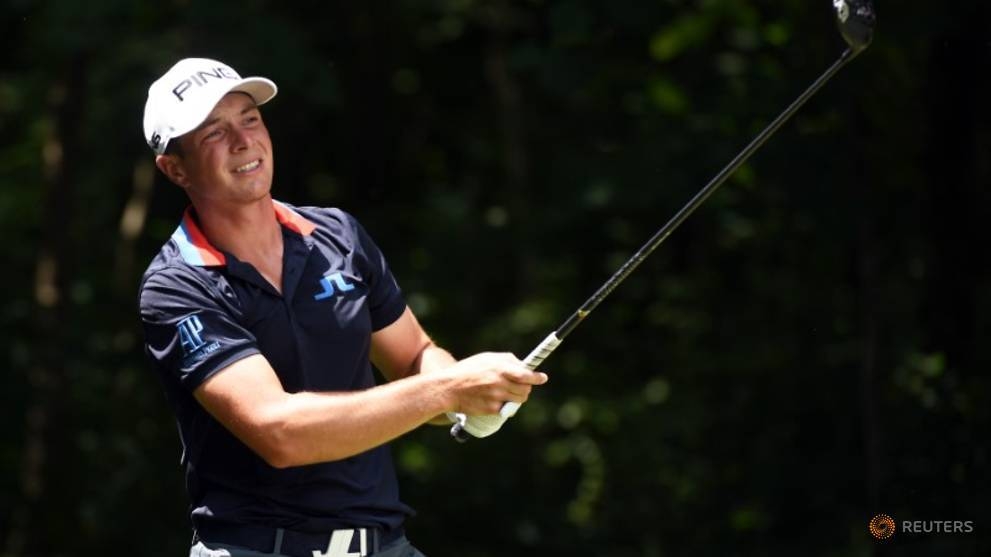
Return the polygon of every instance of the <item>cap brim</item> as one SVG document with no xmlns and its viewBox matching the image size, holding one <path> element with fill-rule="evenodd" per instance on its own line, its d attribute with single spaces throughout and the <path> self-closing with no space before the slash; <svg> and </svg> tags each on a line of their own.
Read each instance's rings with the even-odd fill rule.
<svg viewBox="0 0 991 557">
<path fill-rule="evenodd" d="M 277 93 L 277 87 L 271 80 L 261 77 L 249 77 L 241 80 L 240 83 L 231 88 L 227 93 L 236 91 L 248 93 L 255 101 L 258 106 L 263 105 L 272 99 Z"/>
<path fill-rule="evenodd" d="M 233 83 L 231 87 L 225 90 L 221 90 L 216 98 L 206 111 L 194 121 L 187 122 L 185 126 L 176 129 L 172 138 L 176 138 L 192 131 L 199 127 L 209 116 L 215 106 L 223 97 L 232 92 L 242 92 L 250 95 L 258 106 L 265 104 L 277 94 L 277 86 L 269 79 L 261 77 L 248 77 Z"/>
</svg>

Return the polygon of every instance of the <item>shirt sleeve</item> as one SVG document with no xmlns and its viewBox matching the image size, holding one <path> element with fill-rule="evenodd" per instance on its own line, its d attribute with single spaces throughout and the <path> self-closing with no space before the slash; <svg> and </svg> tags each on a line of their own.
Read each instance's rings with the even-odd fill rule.
<svg viewBox="0 0 991 557">
<path fill-rule="evenodd" d="M 140 314 L 145 332 L 146 352 L 160 370 L 191 392 L 212 375 L 243 358 L 260 352 L 255 337 L 236 322 L 233 309 L 222 294 L 211 290 L 204 281 L 186 271 L 176 268 L 166 268 L 148 277 L 142 286 L 139 298 Z"/>
<path fill-rule="evenodd" d="M 370 274 L 371 283 L 368 301 L 373 331 L 377 331 L 395 322 L 404 312 L 406 308 L 406 303 L 399 286 L 389 267 L 385 257 L 370 236 L 354 217 L 345 213 L 354 230 L 356 246 L 367 266 L 366 271 Z"/>
</svg>

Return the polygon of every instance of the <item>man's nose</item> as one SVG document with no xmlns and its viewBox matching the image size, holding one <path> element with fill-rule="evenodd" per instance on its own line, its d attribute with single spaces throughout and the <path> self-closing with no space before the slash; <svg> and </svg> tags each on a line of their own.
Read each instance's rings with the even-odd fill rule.
<svg viewBox="0 0 991 557">
<path fill-rule="evenodd" d="M 231 150 L 236 152 L 238 151 L 245 150 L 249 144 L 249 140 L 248 133 L 243 129 L 239 127 L 233 127 L 230 133 L 231 139 Z"/>
</svg>

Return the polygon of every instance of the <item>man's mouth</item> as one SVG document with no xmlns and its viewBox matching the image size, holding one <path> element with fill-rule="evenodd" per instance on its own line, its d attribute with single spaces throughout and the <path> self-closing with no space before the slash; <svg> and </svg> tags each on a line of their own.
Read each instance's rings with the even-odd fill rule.
<svg viewBox="0 0 991 557">
<path fill-rule="evenodd" d="M 237 173 L 245 173 L 254 170 L 259 167 L 261 163 L 261 159 L 258 159 L 243 165 L 235 168 L 234 171 Z"/>
</svg>

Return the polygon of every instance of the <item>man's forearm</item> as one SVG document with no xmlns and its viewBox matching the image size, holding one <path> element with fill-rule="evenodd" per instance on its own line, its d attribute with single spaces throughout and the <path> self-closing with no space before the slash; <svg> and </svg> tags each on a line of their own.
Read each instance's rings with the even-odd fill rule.
<svg viewBox="0 0 991 557">
<path fill-rule="evenodd" d="M 431 423 L 437 418 L 424 419 L 430 415 L 434 415 L 446 400 L 443 376 L 429 378 L 412 377 L 360 392 L 342 393 L 299 393 L 289 396 L 284 407 L 284 415 L 292 417 L 283 422 L 285 436 L 282 441 L 293 456 L 292 466 L 337 459 L 359 453 L 391 440 L 423 423 Z M 351 433 L 340 436 L 342 431 Z"/>
<path fill-rule="evenodd" d="M 427 373 L 448 367 L 454 364 L 457 360 L 446 350 L 432 342 L 424 348 L 418 360 L 418 369 L 414 370 L 414 373 Z"/>
<path fill-rule="evenodd" d="M 441 370 L 454 364 L 456 360 L 448 351 L 431 342 L 421 352 L 420 356 L 417 361 L 418 365 L 414 372 L 418 374 Z M 450 425 L 451 423 L 446 414 L 440 414 L 426 422 L 431 425 Z"/>
<path fill-rule="evenodd" d="M 424 352 L 416 374 L 369 389 L 346 392 L 286 392 L 274 370 L 263 356 L 257 354 L 239 360 L 208 378 L 192 393 L 208 412 L 244 443 L 270 464 L 277 467 L 297 466 L 346 458 L 387 442 L 446 412 L 462 412 L 469 415 L 495 414 L 505 401 L 524 403 L 533 385 L 546 383 L 546 375 L 531 372 L 511 353 L 481 353 L 447 366 L 448 353 L 437 348 Z"/>
<path fill-rule="evenodd" d="M 428 375 L 418 375 L 367 390 L 347 392 L 285 392 L 277 375 L 263 356 L 253 355 L 238 361 L 210 377 L 194 391 L 194 397 L 224 426 L 271 465 L 278 467 L 296 466 L 345 458 L 377 446 L 421 425 L 456 406 L 457 398 L 451 387 L 457 382 L 451 375 L 439 372 Z"/>
</svg>

